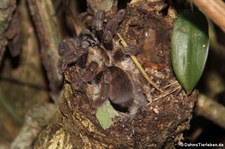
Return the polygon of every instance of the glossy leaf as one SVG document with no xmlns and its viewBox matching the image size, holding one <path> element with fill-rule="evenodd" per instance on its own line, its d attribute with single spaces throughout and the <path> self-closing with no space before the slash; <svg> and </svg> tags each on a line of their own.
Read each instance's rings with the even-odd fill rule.
<svg viewBox="0 0 225 149">
<path fill-rule="evenodd" d="M 178 80 L 183 87 L 187 92 L 187 93 L 191 93 L 193 89 L 196 85 L 200 78 L 203 72 L 205 65 L 208 53 L 209 44 L 208 35 L 208 26 L 207 21 L 204 15 L 198 11 L 192 12 L 194 11 L 185 11 L 179 15 L 175 23 L 175 26 L 172 33 L 171 45 L 171 49 L 172 63 L 175 74 Z"/>
</svg>

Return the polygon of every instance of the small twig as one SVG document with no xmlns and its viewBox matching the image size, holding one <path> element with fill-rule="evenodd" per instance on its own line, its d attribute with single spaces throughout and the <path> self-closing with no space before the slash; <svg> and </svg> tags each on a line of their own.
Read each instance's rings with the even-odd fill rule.
<svg viewBox="0 0 225 149">
<path fill-rule="evenodd" d="M 211 99 L 204 95 L 200 94 L 196 105 L 196 113 L 199 115 L 204 117 L 208 119 L 225 129 L 225 115 L 224 117 L 225 111 L 225 107 L 222 105 L 216 102 L 212 99 Z"/>
<path fill-rule="evenodd" d="M 180 89 L 181 89 L 181 86 L 177 83 L 176 87 L 173 89 L 169 91 L 168 91 L 161 95 L 156 98 L 152 99 L 154 100 L 158 100 L 158 99 L 166 97 L 171 94 Z"/>
<path fill-rule="evenodd" d="M 141 65 L 138 61 L 136 57 L 134 55 L 130 55 L 130 56 L 132 60 L 139 70 L 144 77 L 149 83 L 150 84 L 159 91 L 161 92 L 165 92 L 162 90 L 161 90 L 159 86 L 153 82 L 151 78 L 149 78 L 149 77 Z M 121 41 L 121 44 L 125 47 L 127 47 L 127 45 L 125 41 L 119 33 L 117 33 L 117 34 Z"/>
<path fill-rule="evenodd" d="M 173 93 L 179 90 L 180 88 L 181 90 L 181 86 L 180 85 L 176 80 L 174 85 L 174 83 L 172 83 L 168 85 L 167 86 L 167 87 L 164 88 L 166 88 L 169 86 L 172 86 L 177 85 L 172 89 L 170 90 L 165 92 L 161 95 L 157 96 L 159 97 L 153 98 L 154 101 L 168 96 Z M 151 103 L 150 101 L 147 105 L 147 106 L 151 104 Z"/>
<path fill-rule="evenodd" d="M 206 15 L 211 19 L 225 32 L 225 19 L 224 21 L 225 15 L 225 3 L 221 0 L 193 0 L 193 3 Z"/>
</svg>

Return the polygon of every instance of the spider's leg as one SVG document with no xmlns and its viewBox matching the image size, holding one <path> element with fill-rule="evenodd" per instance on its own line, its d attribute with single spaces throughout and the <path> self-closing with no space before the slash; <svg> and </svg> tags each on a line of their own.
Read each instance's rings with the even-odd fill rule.
<svg viewBox="0 0 225 149">
<path fill-rule="evenodd" d="M 99 10 L 95 13 L 94 18 L 96 20 L 100 20 L 104 21 L 105 15 L 105 11 L 103 10 Z"/>
<path fill-rule="evenodd" d="M 99 97 L 94 101 L 92 107 L 93 105 L 94 110 L 95 109 L 101 105 L 104 101 L 108 99 L 109 89 L 110 91 L 110 86 L 111 78 L 110 73 L 108 69 L 105 69 L 107 70 L 103 72 L 100 82 L 100 88 Z"/>
<path fill-rule="evenodd" d="M 122 9 L 119 11 L 118 12 L 111 20 L 110 19 L 106 25 L 105 29 L 104 29 L 102 37 L 104 45 L 106 48 L 112 50 L 113 48 L 112 40 L 114 35 L 115 35 L 120 23 L 123 19 L 125 15 L 125 11 L 126 10 Z"/>
<path fill-rule="evenodd" d="M 67 55 L 64 55 L 59 64 L 60 66 L 60 73 L 63 73 L 69 64 L 71 64 L 77 62 L 77 61 L 84 53 L 84 51 L 79 51 L 77 50 L 76 52 L 65 54 Z"/>
<path fill-rule="evenodd" d="M 93 80 L 93 79 L 96 75 L 98 67 L 98 64 L 95 62 L 91 62 L 87 67 L 85 71 L 81 74 L 80 79 L 76 79 L 78 80 L 73 84 L 74 90 L 80 90 L 84 84 Z"/>
<path fill-rule="evenodd" d="M 110 31 L 112 34 L 113 37 L 115 35 L 120 23 L 121 23 L 126 13 L 124 9 L 120 9 L 122 10 L 119 10 L 115 16 L 110 20 L 108 22 L 106 25 L 106 30 Z"/>
<path fill-rule="evenodd" d="M 86 50 L 81 48 L 80 45 L 80 41 L 76 38 L 68 38 L 70 39 L 66 39 L 62 41 L 59 45 L 59 53 L 61 57 L 62 57 L 59 65 L 60 69 L 60 73 L 63 73 L 68 65 L 76 62 L 86 51 Z"/>
<path fill-rule="evenodd" d="M 103 32 L 102 38 L 103 44 L 105 48 L 105 49 L 109 50 L 113 50 L 113 40 L 112 42 L 113 37 L 112 33 L 110 31 L 106 30 Z"/>
<path fill-rule="evenodd" d="M 124 18 L 126 14 L 126 13 L 125 9 L 120 9 L 116 14 L 113 19 L 119 21 L 117 22 L 121 22 Z"/>
<path fill-rule="evenodd" d="M 139 48 L 135 45 L 129 45 L 127 46 L 122 48 L 122 50 L 123 54 L 128 55 L 135 55 L 141 52 L 141 49 Z"/>
<path fill-rule="evenodd" d="M 120 50 L 115 51 L 113 56 L 114 60 L 119 61 L 120 61 L 125 57 L 132 55 L 136 55 L 141 52 L 141 48 L 137 48 L 139 47 L 135 45 L 128 45 L 125 47 L 119 44 L 117 44 L 118 46 L 116 47 Z"/>
<path fill-rule="evenodd" d="M 82 76 L 82 80 L 84 80 L 86 82 L 92 81 L 94 77 L 95 77 L 97 72 L 98 66 L 97 62 L 93 62 L 95 61 L 92 62 L 88 65 L 86 70 L 83 74 Z"/>
<path fill-rule="evenodd" d="M 80 42 L 78 38 L 67 38 L 69 39 L 64 39 L 59 45 L 58 52 L 59 50 L 59 55 L 63 56 L 64 55 L 70 51 L 72 51 L 79 48 L 80 46 Z"/>
<path fill-rule="evenodd" d="M 79 37 L 82 42 L 84 41 L 88 42 L 90 46 L 94 46 L 94 45 L 98 44 L 98 40 L 90 30 L 86 29 L 84 29 L 81 33 Z"/>
<path fill-rule="evenodd" d="M 101 38 L 103 31 L 103 26 L 105 15 L 105 11 L 101 10 L 100 10 L 96 12 L 94 16 L 93 27 L 96 31 L 97 33 L 98 38 L 101 40 Z"/>
<path fill-rule="evenodd" d="M 81 77 L 80 78 L 80 73 L 79 68 L 78 70 L 76 66 L 72 66 L 74 67 L 70 67 L 68 70 L 68 76 L 66 80 L 71 83 L 72 88 L 74 93 L 76 93 L 77 92 L 79 88 L 77 88 L 78 85 L 80 81 Z"/>
<path fill-rule="evenodd" d="M 131 80 L 130 76 L 123 70 L 118 67 L 113 66 L 109 68 L 110 72 L 111 80 L 110 85 L 110 89 L 108 94 L 109 98 L 110 101 L 114 104 L 119 106 L 120 107 L 129 107 L 133 101 L 134 92 L 133 83 Z"/>
<path fill-rule="evenodd" d="M 112 19 L 107 22 L 109 23 L 107 23 L 105 28 L 103 32 L 102 39 L 104 46 L 108 49 L 112 50 L 113 47 L 112 44 L 113 46 L 112 41 L 113 37 L 119 25 L 119 22 L 113 19 Z"/>
</svg>

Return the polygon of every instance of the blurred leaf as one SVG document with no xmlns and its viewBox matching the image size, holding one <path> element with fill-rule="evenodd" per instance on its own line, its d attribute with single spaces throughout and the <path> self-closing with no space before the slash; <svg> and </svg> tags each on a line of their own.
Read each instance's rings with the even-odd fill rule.
<svg viewBox="0 0 225 149">
<path fill-rule="evenodd" d="M 103 129 L 107 129 L 108 128 L 113 124 L 113 120 L 117 115 L 117 113 L 112 106 L 108 100 L 106 101 L 98 108 L 96 112 L 96 116 L 99 122 Z"/>
<path fill-rule="evenodd" d="M 191 93 L 193 89 L 196 85 L 200 78 L 203 72 L 205 65 L 208 53 L 209 44 L 208 35 L 208 26 L 207 21 L 205 17 L 202 13 L 198 11 L 194 11 L 185 11 L 179 15 L 175 23 L 174 29 L 172 33 L 171 49 L 172 63 L 175 74 L 181 84 L 187 92 L 187 93 Z"/>
</svg>

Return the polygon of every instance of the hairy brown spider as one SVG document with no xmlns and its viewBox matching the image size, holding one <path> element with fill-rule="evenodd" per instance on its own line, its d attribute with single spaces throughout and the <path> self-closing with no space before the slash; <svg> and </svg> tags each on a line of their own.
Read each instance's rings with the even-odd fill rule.
<svg viewBox="0 0 225 149">
<path fill-rule="evenodd" d="M 82 31 L 78 37 L 66 39 L 61 42 L 59 46 L 59 54 L 61 55 L 60 72 L 63 73 L 66 69 L 71 67 L 71 65 L 75 66 L 76 71 L 70 75 L 72 75 L 70 81 L 72 85 L 74 92 L 78 91 L 82 91 L 83 86 L 88 83 L 93 84 L 97 84 L 100 88 L 99 95 L 97 99 L 93 102 L 93 107 L 96 108 L 100 105 L 106 100 L 109 99 L 111 103 L 123 108 L 129 108 L 133 102 L 134 98 L 145 98 L 140 92 L 141 88 L 134 87 L 136 84 L 128 73 L 115 65 L 119 61 L 115 59 L 115 53 L 113 47 L 114 43 L 113 41 L 113 37 L 116 33 L 117 30 L 125 15 L 125 10 L 121 8 L 110 20 L 106 22 L 104 21 L 105 13 L 104 11 L 100 10 L 95 13 L 93 22 L 90 30 L 86 29 Z M 124 56 L 131 54 L 135 54 L 138 52 L 137 48 L 131 46 L 131 49 L 123 49 L 122 52 Z M 95 81 L 98 75 L 100 77 L 99 81 Z"/>
<path fill-rule="evenodd" d="M 60 70 L 61 73 L 63 73 L 68 65 L 73 63 L 77 62 L 79 58 L 86 54 L 88 52 L 88 48 L 91 47 L 92 47 L 98 44 L 98 40 L 94 36 L 89 30 L 85 29 L 86 30 L 83 30 L 79 36 L 80 37 L 74 38 L 65 39 L 60 43 L 59 48 L 59 53 L 61 57 Z"/>
</svg>

